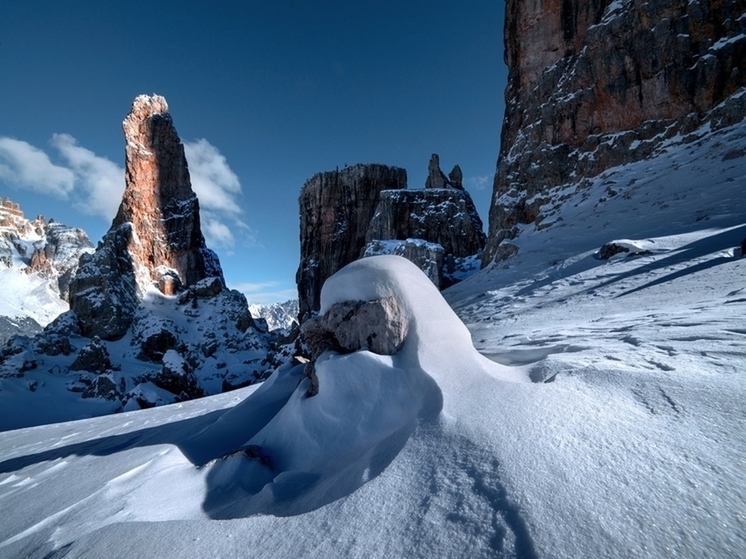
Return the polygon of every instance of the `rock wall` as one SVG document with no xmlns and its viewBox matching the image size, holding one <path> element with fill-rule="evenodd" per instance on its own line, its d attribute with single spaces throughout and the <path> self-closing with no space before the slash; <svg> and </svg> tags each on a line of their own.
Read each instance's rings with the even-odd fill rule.
<svg viewBox="0 0 746 559">
<path fill-rule="evenodd" d="M 96 335 L 108 340 L 117 339 L 127 331 L 144 292 L 153 285 L 170 294 L 210 277 L 223 278 L 217 255 L 207 248 L 201 231 L 198 200 L 192 189 L 183 146 L 176 132 L 164 97 L 140 95 L 136 98 L 123 126 L 126 143 L 126 185 L 121 204 L 109 230 L 94 253 L 81 258 L 80 268 L 70 284 L 69 293 L 70 307 L 77 315 L 82 333 L 87 336 Z"/>
<path fill-rule="evenodd" d="M 300 236 L 301 258 L 296 278 L 299 295 L 299 317 L 303 318 L 308 313 L 319 309 L 321 288 L 325 280 L 341 268 L 358 258 L 365 245 L 366 233 L 379 199 L 380 191 L 406 188 L 407 178 L 405 169 L 376 164 L 359 164 L 338 170 L 316 174 L 304 184 L 299 198 L 300 214 Z"/>
<path fill-rule="evenodd" d="M 382 192 L 373 218 L 370 223 L 366 235 L 366 242 L 391 239 L 402 240 L 412 238 L 421 239 L 441 245 L 446 253 L 458 257 L 470 256 L 481 251 L 485 244 L 485 236 L 482 223 L 471 198 L 466 191 L 452 188 L 429 188 L 422 190 L 402 190 Z"/>
<path fill-rule="evenodd" d="M 660 142 L 677 134 L 685 135 L 708 120 L 715 128 L 736 122 L 746 115 L 746 4 L 741 0 L 506 0 L 505 59 L 509 69 L 505 116 L 489 221 L 489 239 L 482 263 L 493 261 L 500 241 L 515 235 L 515 225 L 541 221 L 540 209 L 550 188 L 600 174 L 609 167 L 649 156 Z"/>
</svg>

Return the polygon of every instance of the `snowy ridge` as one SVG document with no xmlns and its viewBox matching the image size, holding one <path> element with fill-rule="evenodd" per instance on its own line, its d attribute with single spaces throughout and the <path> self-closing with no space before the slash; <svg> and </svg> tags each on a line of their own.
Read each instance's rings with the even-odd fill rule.
<svg viewBox="0 0 746 559">
<path fill-rule="evenodd" d="M 19 206 L 6 198 L 0 198 L 0 315 L 19 325 L 19 330 L 9 329 L 0 335 L 0 341 L 4 341 L 11 335 L 17 333 L 33 333 L 38 330 L 32 324 L 44 326 L 69 308 L 65 298 L 70 279 L 76 270 L 80 256 L 85 253 L 92 252 L 93 247 L 84 231 L 49 220 L 48 224 L 41 215 L 33 220 L 26 219 Z M 23 325 L 32 325 L 27 330 Z"/>
<path fill-rule="evenodd" d="M 253 318 L 260 318 L 265 320 L 270 331 L 282 329 L 283 330 L 290 331 L 298 322 L 299 303 L 297 299 L 293 299 L 282 303 L 276 303 L 268 305 L 253 304 L 249 304 L 249 310 Z"/>
</svg>

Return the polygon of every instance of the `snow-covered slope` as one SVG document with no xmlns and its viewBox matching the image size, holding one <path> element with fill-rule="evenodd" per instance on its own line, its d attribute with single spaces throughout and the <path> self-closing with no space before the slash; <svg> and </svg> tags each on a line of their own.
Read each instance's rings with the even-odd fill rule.
<svg viewBox="0 0 746 559">
<path fill-rule="evenodd" d="M 41 216 L 33 220 L 26 219 L 19 206 L 6 198 L 0 198 L 0 316 L 7 328 L 0 331 L 0 343 L 15 333 L 33 334 L 67 309 L 66 292 L 71 277 L 77 268 L 80 255 L 94 250 L 86 234 L 82 230 L 66 226 L 52 220 L 48 222 Z"/>
<path fill-rule="evenodd" d="M 612 170 L 583 190 L 564 190 L 565 201 L 539 231 L 526 230 L 515 240 L 517 255 L 470 278 L 444 293 L 469 330 L 456 318 L 429 281 L 407 261 L 388 256 L 360 260 L 331 278 L 322 292 L 323 308 L 341 300 L 395 295 L 414 324 L 401 352 L 390 358 L 363 352 L 343 356 L 327 353 L 317 361 L 320 395 L 308 399 L 300 367 L 285 366 L 259 387 L 150 410 L 0 433 L 0 507 L 8 513 L 0 525 L 0 557 L 156 557 L 740 557 L 746 555 L 746 390 L 743 376 L 746 365 L 746 258 L 741 258 L 739 244 L 746 235 L 746 206 L 741 202 L 746 182 L 746 126 L 742 124 L 682 145 L 671 143 L 656 158 Z M 603 261 L 597 254 L 601 246 L 613 242 L 632 250 Z"/>
</svg>

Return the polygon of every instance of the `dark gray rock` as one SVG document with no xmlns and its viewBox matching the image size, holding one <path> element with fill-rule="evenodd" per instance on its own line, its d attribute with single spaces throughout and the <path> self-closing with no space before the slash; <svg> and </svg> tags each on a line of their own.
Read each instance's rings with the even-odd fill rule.
<svg viewBox="0 0 746 559">
<path fill-rule="evenodd" d="M 375 164 L 359 164 L 339 170 L 316 174 L 304 184 L 299 197 L 300 215 L 300 242 L 301 258 L 296 278 L 299 296 L 299 316 L 301 320 L 310 313 L 319 309 L 321 288 L 325 280 L 344 266 L 360 257 L 361 252 L 366 243 L 366 233 L 378 203 L 380 191 L 406 188 L 407 178 L 405 169 Z"/>
<path fill-rule="evenodd" d="M 445 252 L 442 246 L 436 243 L 430 243 L 421 239 L 407 239 L 402 241 L 385 241 L 375 240 L 370 242 L 364 249 L 363 257 L 387 254 L 397 255 L 406 258 L 418 266 L 439 290 L 442 285 L 442 275 L 445 259 Z"/>
<path fill-rule="evenodd" d="M 82 348 L 74 361 L 70 367 L 71 370 L 84 371 L 101 374 L 113 369 L 109 353 L 106 347 L 99 338 L 94 337 L 89 344 Z"/>
<path fill-rule="evenodd" d="M 367 243 L 377 240 L 390 240 L 421 239 L 441 245 L 446 253 L 459 257 L 472 255 L 481 251 L 485 245 L 485 236 L 482 223 L 471 198 L 466 191 L 449 188 L 433 189 L 420 190 L 394 190 L 381 192 L 380 201 L 366 234 Z"/>
</svg>

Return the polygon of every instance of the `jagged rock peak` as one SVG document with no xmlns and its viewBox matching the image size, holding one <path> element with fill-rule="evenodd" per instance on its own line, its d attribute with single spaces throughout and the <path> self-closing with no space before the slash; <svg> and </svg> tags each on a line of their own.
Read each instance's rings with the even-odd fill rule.
<svg viewBox="0 0 746 559">
<path fill-rule="evenodd" d="M 125 333 L 145 292 L 153 286 L 167 294 L 194 285 L 202 279 L 215 277 L 224 285 L 222 272 L 217 255 L 207 248 L 201 231 L 198 199 L 192 189 L 183 146 L 173 124 L 166 101 L 162 96 L 137 96 L 123 124 L 126 146 L 125 191 L 117 214 L 94 254 L 81 259 L 80 269 L 70 286 L 70 308 L 77 314 L 83 335 L 98 335 L 107 340 L 116 339 Z"/>
<path fill-rule="evenodd" d="M 661 143 L 679 135 L 684 137 L 705 123 L 715 129 L 739 122 L 746 114 L 746 20 L 743 0 L 590 0 L 544 0 L 540 2 L 506 0 L 505 59 L 509 73 L 500 150 L 489 220 L 489 239 L 483 263 L 494 260 L 500 242 L 515 235 L 517 225 L 538 222 L 549 190 L 560 185 L 582 185 L 585 178 L 597 176 L 609 168 L 649 157 Z"/>
<path fill-rule="evenodd" d="M 173 124 L 165 97 L 140 95 L 134 101 L 130 112 L 122 123 L 126 142 L 126 185 L 121 205 L 112 225 L 112 229 L 128 222 L 132 224 L 135 236 L 130 247 L 138 277 L 138 284 L 143 288 L 152 281 L 160 283 L 165 270 L 173 270 L 183 286 L 189 286 L 206 277 L 222 275 L 217 258 L 206 246 L 201 230 L 198 199 L 192 189 L 184 148 Z"/>
<path fill-rule="evenodd" d="M 455 165 L 453 169 L 447 177 L 440 168 L 439 155 L 433 153 L 428 165 L 428 176 L 425 184 L 425 188 L 443 188 L 452 187 L 458 189 L 463 189 L 463 174 L 459 166 Z"/>
</svg>

